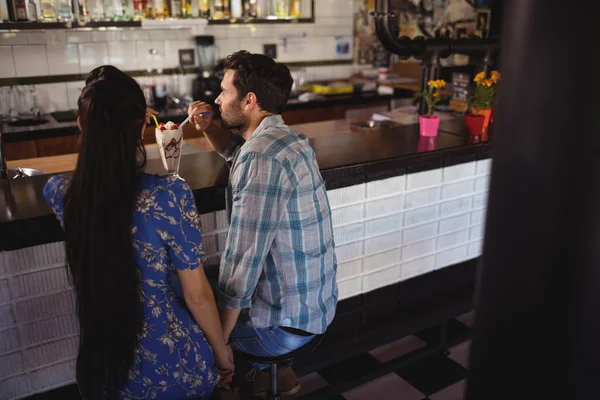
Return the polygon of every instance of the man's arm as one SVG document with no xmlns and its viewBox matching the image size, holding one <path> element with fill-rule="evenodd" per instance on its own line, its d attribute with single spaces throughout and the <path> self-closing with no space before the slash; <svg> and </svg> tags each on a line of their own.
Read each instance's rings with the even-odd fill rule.
<svg viewBox="0 0 600 400">
<path fill-rule="evenodd" d="M 219 307 L 224 334 L 227 339 L 242 309 L 251 308 L 254 294 L 267 257 L 293 190 L 286 168 L 278 161 L 258 153 L 251 153 L 238 160 L 232 178 L 233 203 L 230 227 L 225 251 L 221 261 L 219 276 Z"/>
</svg>

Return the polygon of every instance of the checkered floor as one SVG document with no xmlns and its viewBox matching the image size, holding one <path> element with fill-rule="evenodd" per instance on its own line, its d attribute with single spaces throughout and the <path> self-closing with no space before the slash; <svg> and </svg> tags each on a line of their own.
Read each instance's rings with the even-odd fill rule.
<svg viewBox="0 0 600 400">
<path fill-rule="evenodd" d="M 436 347 L 440 339 L 438 326 L 385 345 L 340 363 L 301 377 L 302 391 L 295 396 L 296 400 L 319 399 L 335 399 L 358 400 L 368 399 L 385 400 L 462 400 L 466 382 L 468 355 L 470 342 L 467 340 L 444 351 L 422 352 L 429 347 Z M 449 322 L 446 334 L 449 339 L 453 337 L 467 337 L 472 323 L 472 314 L 468 313 Z M 31 397 L 30 400 L 62 399 L 66 400 L 79 398 L 74 387 L 68 387 L 55 392 Z M 395 370 L 394 364 L 403 359 L 413 359 L 412 354 L 425 354 Z M 237 400 L 238 396 L 234 393 L 221 393 L 221 400 Z"/>
</svg>

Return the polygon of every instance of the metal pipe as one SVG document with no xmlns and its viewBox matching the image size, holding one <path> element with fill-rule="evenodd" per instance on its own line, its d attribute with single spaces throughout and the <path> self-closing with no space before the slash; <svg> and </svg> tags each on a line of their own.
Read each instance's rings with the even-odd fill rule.
<svg viewBox="0 0 600 400">
<path fill-rule="evenodd" d="M 2 134 L 3 126 L 3 122 L 4 124 L 3 118 L 0 117 L 0 179 L 8 179 L 8 171 L 6 162 L 6 158 L 4 145 L 3 132 Z"/>
</svg>

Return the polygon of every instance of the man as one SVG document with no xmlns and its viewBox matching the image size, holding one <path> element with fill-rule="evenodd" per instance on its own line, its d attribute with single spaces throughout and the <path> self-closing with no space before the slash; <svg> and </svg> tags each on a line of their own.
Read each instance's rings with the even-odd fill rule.
<svg viewBox="0 0 600 400">
<path fill-rule="evenodd" d="M 230 223 L 226 246 L 221 262 L 218 285 L 220 315 L 226 342 L 235 350 L 253 355 L 272 356 L 286 354 L 310 342 L 316 334 L 324 333 L 334 317 L 337 302 L 336 263 L 330 205 L 314 152 L 305 136 L 290 129 L 279 115 L 287 103 L 293 80 L 287 67 L 263 55 L 240 51 L 229 56 L 225 62 L 226 73 L 221 84 L 222 92 L 215 102 L 219 106 L 222 127 L 240 134 L 206 132 L 211 122 L 212 108 L 206 103 L 196 102 L 188 109 L 196 129 L 203 132 L 213 148 L 231 164 L 227 201 Z M 292 369 L 288 366 L 279 370 L 280 389 L 285 396 L 295 393 L 301 388 Z M 267 393 L 269 380 L 265 365 L 253 365 L 257 370 L 252 390 L 254 396 Z"/>
</svg>

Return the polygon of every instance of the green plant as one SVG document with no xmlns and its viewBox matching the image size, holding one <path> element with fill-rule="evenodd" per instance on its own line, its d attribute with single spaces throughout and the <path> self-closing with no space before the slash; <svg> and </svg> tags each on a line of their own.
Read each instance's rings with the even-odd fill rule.
<svg viewBox="0 0 600 400">
<path fill-rule="evenodd" d="M 473 80 L 476 84 L 474 91 L 468 100 L 468 110 L 474 109 L 476 111 L 489 109 L 495 103 L 496 93 L 496 86 L 500 78 L 500 73 L 496 71 L 492 71 L 490 78 L 486 78 L 485 73 L 483 72 L 478 73 Z"/>
<path fill-rule="evenodd" d="M 428 88 L 415 94 L 415 98 L 424 98 L 428 106 L 428 111 L 426 115 L 427 117 L 431 117 L 433 114 L 433 110 L 434 106 L 447 97 L 441 93 L 441 89 L 446 86 L 446 82 L 443 80 L 430 80 L 427 84 Z"/>
</svg>

